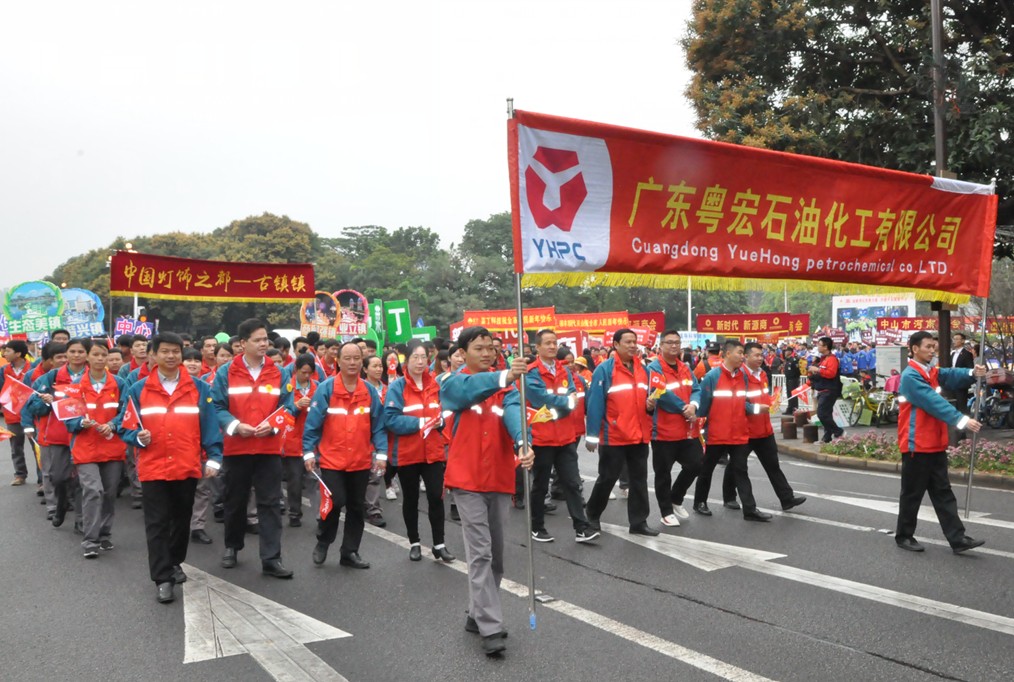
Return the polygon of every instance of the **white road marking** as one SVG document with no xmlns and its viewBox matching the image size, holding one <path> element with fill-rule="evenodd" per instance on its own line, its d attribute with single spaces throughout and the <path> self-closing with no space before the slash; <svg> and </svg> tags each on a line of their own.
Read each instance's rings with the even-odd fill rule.
<svg viewBox="0 0 1014 682">
<path fill-rule="evenodd" d="M 615 536 L 707 571 L 711 571 L 733 566 L 873 601 L 1014 636 L 1014 619 L 845 579 L 771 562 L 785 555 L 671 535 L 649 537 L 629 534 L 625 528 L 602 523 L 602 529 Z"/>
<path fill-rule="evenodd" d="M 188 581 L 184 584 L 185 664 L 248 653 L 275 680 L 289 682 L 318 681 L 349 682 L 345 678 L 305 647 L 306 643 L 350 637 L 350 633 L 346 632 L 185 564 Z"/>
<path fill-rule="evenodd" d="M 835 473 L 851 474 L 894 479 L 896 480 L 900 479 L 900 473 L 889 473 L 847 468 L 845 467 L 833 467 Z M 828 471 L 830 467 L 827 465 L 816 464 L 787 458 L 780 458 L 780 464 L 784 466 L 793 466 L 803 468 L 818 469 Z M 986 488 L 980 488 L 974 485 L 973 479 L 973 488 L 977 490 L 987 491 L 991 493 L 997 493 L 1014 494 L 1014 490 L 990 487 Z M 953 486 L 964 488 L 966 483 L 954 483 Z"/>
<path fill-rule="evenodd" d="M 897 517 L 898 513 L 899 503 L 895 501 L 836 495 L 828 495 L 821 493 L 808 492 L 806 494 L 815 498 L 854 506 L 889 514 Z M 988 513 L 971 511 L 970 518 L 965 519 L 962 512 L 962 520 L 967 523 L 971 523 L 1009 529 L 1014 529 L 1014 522 L 1006 521 L 998 519 L 988 518 Z M 919 509 L 918 520 L 933 523 L 939 522 L 933 509 L 925 504 Z"/>
<path fill-rule="evenodd" d="M 540 607 L 567 615 L 583 623 L 696 668 L 733 682 L 770 682 L 769 678 L 764 677 L 646 632 L 584 608 L 562 600 L 555 600 Z M 411 546 L 407 539 L 383 529 L 367 525 L 365 531 L 408 550 Z M 528 598 L 528 586 L 503 578 L 500 588 L 518 597 Z M 467 566 L 462 560 L 447 564 L 440 564 L 467 576 Z"/>
</svg>

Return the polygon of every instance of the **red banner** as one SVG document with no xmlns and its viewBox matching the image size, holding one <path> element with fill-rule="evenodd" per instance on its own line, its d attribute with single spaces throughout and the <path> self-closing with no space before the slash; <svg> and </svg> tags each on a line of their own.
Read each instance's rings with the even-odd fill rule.
<svg viewBox="0 0 1014 682">
<path fill-rule="evenodd" d="M 123 296 L 137 294 L 154 298 L 222 302 L 255 302 L 302 301 L 315 291 L 313 264 L 253 263 L 198 260 L 119 251 L 112 258 L 110 270 L 110 294 Z"/>
<path fill-rule="evenodd" d="M 758 337 L 767 335 L 798 336 L 808 335 L 810 327 L 809 314 L 768 313 L 770 314 L 719 315 L 709 315 L 701 314 L 697 316 L 697 332 L 743 337 Z"/>
<path fill-rule="evenodd" d="M 615 329 L 630 326 L 628 311 L 609 312 L 572 314 L 557 314 L 555 327 L 556 331 L 586 331 L 590 333 L 601 332 L 607 329 Z"/>
<path fill-rule="evenodd" d="M 647 328 L 657 333 L 661 333 L 665 328 L 665 314 L 662 310 L 656 312 L 634 313 L 629 313 L 629 321 L 631 326 Z"/>
<path fill-rule="evenodd" d="M 915 289 L 918 297 L 964 303 L 968 295 L 988 294 L 998 200 L 989 186 L 705 140 L 680 137 L 527 112 L 516 112 L 508 128 L 515 267 L 531 286 L 595 284 L 684 288 L 689 275 L 705 289 L 760 289 L 784 286 L 835 293 L 884 292 L 884 287 Z"/>
<path fill-rule="evenodd" d="M 464 327 L 481 326 L 491 330 L 517 330 L 518 324 L 516 310 L 491 310 L 489 311 L 465 311 L 463 321 Z M 543 307 L 541 308 L 528 308 L 523 310 L 525 328 L 537 330 L 546 327 L 552 328 L 556 322 L 555 307 Z"/>
<path fill-rule="evenodd" d="M 937 317 L 928 316 L 926 317 L 899 317 L 877 318 L 877 330 L 896 329 L 906 331 L 937 331 L 939 320 Z"/>
</svg>

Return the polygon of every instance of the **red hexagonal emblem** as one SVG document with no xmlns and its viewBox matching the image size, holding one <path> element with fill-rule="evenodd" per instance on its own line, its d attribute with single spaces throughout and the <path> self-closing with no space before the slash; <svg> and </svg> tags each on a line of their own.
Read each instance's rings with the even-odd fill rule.
<svg viewBox="0 0 1014 682">
<path fill-rule="evenodd" d="M 579 168 L 579 158 L 575 151 L 540 147 L 536 151 L 530 164 L 525 173 L 527 201 L 534 221 L 539 229 L 545 229 L 553 225 L 568 233 L 572 228 L 575 217 L 588 193 L 584 180 Z M 559 205 L 553 208 L 547 207 L 545 201 L 547 191 L 551 188 L 559 192 Z M 541 167 L 541 171 L 535 167 L 537 163 Z"/>
</svg>

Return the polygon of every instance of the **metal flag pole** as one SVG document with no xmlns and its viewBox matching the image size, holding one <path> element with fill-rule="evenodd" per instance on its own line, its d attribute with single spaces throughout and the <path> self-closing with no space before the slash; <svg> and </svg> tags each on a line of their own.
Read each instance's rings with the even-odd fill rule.
<svg viewBox="0 0 1014 682">
<path fill-rule="evenodd" d="M 977 446 L 978 432 L 973 432 L 971 440 L 968 474 L 964 512 L 965 519 L 969 518 Z M 988 304 L 988 296 L 983 299 L 980 345 L 978 363 L 985 364 L 985 350 Z M 973 418 L 978 421 L 980 417 L 983 399 L 983 377 L 978 377 L 976 381 L 976 390 L 975 408 Z"/>
<path fill-rule="evenodd" d="M 531 630 L 535 630 L 537 625 L 534 574 L 534 542 L 532 538 L 531 497 L 531 483 L 529 473 L 526 469 L 523 473 L 525 514 L 527 534 L 528 560 L 528 585 L 529 623 Z M 515 273 L 515 288 L 517 319 L 518 343 L 518 353 L 523 353 L 523 346 L 526 340 L 523 321 L 523 308 L 521 292 L 521 273 Z M 520 403 L 520 412 L 522 432 L 522 439 L 521 452 L 526 453 L 529 448 L 527 409 L 525 380 L 523 376 L 518 383 Z M 514 118 L 513 98 L 507 98 L 508 116 Z"/>
</svg>

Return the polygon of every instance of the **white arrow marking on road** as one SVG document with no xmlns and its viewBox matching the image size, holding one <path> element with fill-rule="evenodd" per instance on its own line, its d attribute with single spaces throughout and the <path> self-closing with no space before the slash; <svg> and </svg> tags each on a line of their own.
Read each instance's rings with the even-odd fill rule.
<svg viewBox="0 0 1014 682">
<path fill-rule="evenodd" d="M 336 682 L 348 682 L 345 678 L 305 647 L 307 643 L 353 636 L 348 633 L 218 578 L 189 565 L 183 565 L 189 580 L 184 584 L 185 664 L 247 653 L 276 680 L 291 682 L 330 680 Z"/>
<path fill-rule="evenodd" d="M 775 563 L 768 561 L 785 556 L 764 551 L 664 534 L 657 537 L 630 535 L 625 527 L 602 523 L 602 529 L 616 536 L 708 571 L 734 566 L 853 596 L 971 625 L 1014 636 L 1014 619 L 844 579 L 824 574 Z"/>
</svg>

